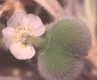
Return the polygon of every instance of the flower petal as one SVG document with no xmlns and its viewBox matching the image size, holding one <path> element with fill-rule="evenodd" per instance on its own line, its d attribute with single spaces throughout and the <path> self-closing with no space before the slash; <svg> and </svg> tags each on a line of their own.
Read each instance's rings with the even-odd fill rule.
<svg viewBox="0 0 97 80">
<path fill-rule="evenodd" d="M 39 28 L 33 29 L 32 35 L 37 37 L 42 36 L 45 32 L 46 31 L 45 27 L 41 27 Z"/>
<path fill-rule="evenodd" d="M 24 17 L 25 19 L 26 13 L 24 12 L 18 12 L 16 13 L 15 13 L 11 16 L 7 22 L 7 25 L 10 26 L 15 27 L 22 24 L 23 22 Z"/>
<path fill-rule="evenodd" d="M 17 59 L 21 60 L 25 60 L 33 58 L 34 55 L 35 57 L 35 50 L 33 46 L 25 46 L 22 44 L 18 42 L 19 43 L 15 43 L 10 46 L 10 50 L 13 56 Z"/>
<path fill-rule="evenodd" d="M 32 35 L 37 36 L 41 36 L 45 31 L 45 27 L 40 18 L 37 16 L 30 14 L 28 16 L 29 20 L 28 18 L 29 23 L 33 30 L 33 31 Z"/>
<path fill-rule="evenodd" d="M 30 27 L 28 26 L 32 27 L 29 29 L 32 29 L 32 35 L 35 36 L 41 36 L 45 31 L 45 27 L 40 18 L 39 17 L 32 14 L 27 14 L 24 12 L 20 12 L 18 13 L 14 13 L 8 21 L 7 24 L 9 26 L 16 27 L 20 25 L 22 25 L 19 27 Z"/>
<path fill-rule="evenodd" d="M 3 37 L 6 47 L 9 47 L 12 41 L 13 37 L 15 33 L 15 29 L 11 27 L 7 27 L 3 29 L 2 32 Z"/>
<path fill-rule="evenodd" d="M 2 35 L 3 33 L 4 38 L 6 38 L 10 39 L 15 33 L 15 29 L 11 27 L 7 27 L 2 30 Z"/>
</svg>

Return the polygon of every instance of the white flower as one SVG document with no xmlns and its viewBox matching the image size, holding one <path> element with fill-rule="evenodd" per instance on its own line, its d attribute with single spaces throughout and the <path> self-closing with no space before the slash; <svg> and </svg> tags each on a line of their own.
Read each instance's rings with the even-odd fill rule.
<svg viewBox="0 0 97 80">
<path fill-rule="evenodd" d="M 19 13 L 14 13 L 12 17 L 8 20 L 7 25 L 7 27 L 2 30 L 2 32 L 4 40 L 6 47 L 10 50 L 12 54 L 16 59 L 23 60 L 34 58 L 32 57 L 34 56 L 36 51 L 35 50 L 34 46 L 33 46 L 30 44 L 28 44 L 29 40 L 36 38 L 40 36 L 45 32 L 45 28 L 39 17 L 31 14 L 27 14 L 23 12 Z"/>
<path fill-rule="evenodd" d="M 11 53 L 12 51 L 13 56 L 14 56 L 18 59 L 25 59 L 23 60 L 27 59 L 31 59 L 35 54 L 35 50 L 34 47 L 30 46 L 26 46 L 20 43 L 15 43 L 11 45 L 10 48 Z"/>
</svg>

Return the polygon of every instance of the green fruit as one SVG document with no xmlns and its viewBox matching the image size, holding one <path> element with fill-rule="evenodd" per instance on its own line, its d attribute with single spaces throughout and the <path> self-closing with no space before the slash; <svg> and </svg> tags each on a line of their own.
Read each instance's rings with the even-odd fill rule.
<svg viewBox="0 0 97 80">
<path fill-rule="evenodd" d="M 58 23 L 53 24 L 52 28 L 48 31 L 45 37 L 45 41 L 43 45 L 44 45 L 41 51 L 41 52 L 38 57 L 38 68 L 40 72 L 41 75 L 47 80 L 75 80 L 76 77 L 77 79 L 77 77 L 81 72 L 84 66 L 84 62 L 83 61 L 80 57 L 85 56 L 88 52 L 89 47 L 90 49 L 91 39 L 90 33 L 89 31 L 85 25 L 79 22 L 72 19 L 64 19 L 57 22 Z"/>
</svg>

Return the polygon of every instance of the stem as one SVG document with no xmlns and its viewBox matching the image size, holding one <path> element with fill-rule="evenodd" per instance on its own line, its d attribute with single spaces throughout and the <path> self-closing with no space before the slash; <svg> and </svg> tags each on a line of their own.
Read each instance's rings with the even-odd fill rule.
<svg viewBox="0 0 97 80">
<path fill-rule="evenodd" d="M 25 12 L 24 7 L 21 3 L 22 2 L 18 1 L 15 0 L 14 4 L 15 12 Z"/>
<path fill-rule="evenodd" d="M 0 16 L 2 16 L 2 15 L 5 11 L 14 10 L 16 11 L 14 12 L 17 12 L 24 11 L 24 7 L 23 6 L 20 2 L 21 1 L 11 0 L 6 0 L 6 1 L 2 6 L 1 4 L 0 12 Z"/>
<path fill-rule="evenodd" d="M 33 0 L 36 2 L 46 9 L 55 19 L 57 19 L 64 16 L 64 12 L 63 8 L 62 8 L 57 0 Z"/>
</svg>

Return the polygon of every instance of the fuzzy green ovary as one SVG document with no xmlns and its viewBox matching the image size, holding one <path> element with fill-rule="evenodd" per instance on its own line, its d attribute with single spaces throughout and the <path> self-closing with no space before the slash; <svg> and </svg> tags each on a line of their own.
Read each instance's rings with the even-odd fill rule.
<svg viewBox="0 0 97 80">
<path fill-rule="evenodd" d="M 47 47 L 49 48 L 45 51 L 47 52 L 44 52 L 44 55 L 41 55 L 39 60 L 41 60 L 40 65 L 42 60 L 43 65 L 44 64 L 43 70 L 44 68 L 44 72 L 45 71 L 49 73 L 53 76 L 56 76 L 54 75 L 58 76 L 58 74 L 61 75 L 59 74 L 64 75 L 61 73 L 66 73 L 67 72 L 68 73 L 71 69 L 72 71 L 72 68 L 75 63 L 76 61 L 77 63 L 77 59 L 74 57 L 68 54 L 69 53 L 71 52 L 67 52 L 64 48 L 59 45 L 53 44 L 54 43 L 50 44 L 51 45 Z M 65 53 L 68 55 L 63 54 Z"/>
<path fill-rule="evenodd" d="M 91 37 L 87 35 L 90 35 L 88 31 L 88 30 L 85 29 L 83 25 L 79 25 L 81 24 L 75 21 L 69 20 L 62 20 L 57 23 L 58 24 L 53 25 L 53 27 L 48 31 L 46 35 L 44 44 L 42 45 L 44 45 L 38 58 L 38 62 L 40 71 L 40 74 L 43 75 L 49 74 L 49 76 L 54 78 L 58 76 L 58 78 L 62 79 L 63 80 L 65 79 L 66 75 L 66 74 L 71 73 L 76 69 L 74 68 L 80 69 L 80 67 L 78 68 L 77 65 L 79 66 L 81 63 L 82 65 L 82 60 L 81 60 L 77 57 L 76 57 L 75 53 L 72 52 L 72 48 L 76 50 L 77 50 L 76 48 L 77 46 L 82 49 L 82 47 L 86 47 L 90 46 L 90 41 L 89 38 Z M 88 52 L 88 47 L 87 49 L 83 52 Z M 87 44 L 89 43 L 89 45 L 87 46 L 83 46 Z M 78 54 L 79 56 L 78 50 L 76 54 Z M 77 73 L 76 71 L 74 74 Z M 87 38 L 85 37 L 88 36 Z M 83 45 L 80 44 L 85 44 Z M 81 52 L 80 50 L 79 52 Z M 79 70 L 78 72 L 80 72 Z M 46 75 L 45 77 L 47 77 Z M 84 29 L 86 30 L 83 30 Z"/>
<path fill-rule="evenodd" d="M 43 50 L 43 54 L 40 55 L 39 60 L 41 65 L 42 65 L 41 62 L 43 63 L 44 67 L 43 68 L 45 72 L 46 70 L 46 72 L 51 74 L 52 76 L 56 76 L 60 75 L 61 76 L 65 73 L 71 72 L 69 71 L 72 70 L 73 66 L 74 66 L 75 62 L 80 62 L 76 60 L 79 60 L 75 58 L 72 54 L 72 53 L 67 50 L 68 48 L 67 44 L 69 43 L 68 40 L 66 41 L 67 43 L 65 46 L 64 43 L 62 45 L 61 43 L 63 37 L 60 36 L 60 39 L 61 41 L 57 41 L 55 36 L 50 36 L 48 34 L 47 41 L 46 39 L 47 47 L 46 45 L 44 52 Z M 59 36 L 61 34 L 57 34 L 55 35 Z M 55 33 L 52 32 L 53 34 L 54 35 Z M 52 40 L 52 42 L 49 41 Z"/>
<path fill-rule="evenodd" d="M 67 48 L 71 49 L 68 47 L 70 47 L 76 43 L 80 42 L 81 40 L 82 42 L 83 34 L 82 30 L 78 30 L 80 29 L 80 25 L 78 23 L 70 22 L 73 20 L 64 20 L 66 21 L 63 20 L 61 21 L 53 27 L 52 26 L 52 30 L 49 31 L 46 36 L 44 45 L 46 45 L 43 47 L 46 47 L 51 44 L 49 44 L 49 43 L 53 44 L 51 43 L 57 44 L 61 46 L 62 46 L 62 49 L 64 46 L 64 49 L 69 49 Z"/>
</svg>

